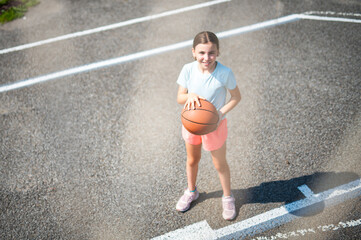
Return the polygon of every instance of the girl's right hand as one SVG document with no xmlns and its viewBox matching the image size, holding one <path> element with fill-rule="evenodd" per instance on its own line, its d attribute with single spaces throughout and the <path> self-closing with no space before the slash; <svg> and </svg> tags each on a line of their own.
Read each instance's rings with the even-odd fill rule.
<svg viewBox="0 0 361 240">
<path fill-rule="evenodd" d="M 184 106 L 184 109 L 188 108 L 189 111 L 191 108 L 194 109 L 196 108 L 196 105 L 197 103 L 200 108 L 201 104 L 199 99 L 206 99 L 194 93 L 188 93 L 188 98 Z"/>
</svg>

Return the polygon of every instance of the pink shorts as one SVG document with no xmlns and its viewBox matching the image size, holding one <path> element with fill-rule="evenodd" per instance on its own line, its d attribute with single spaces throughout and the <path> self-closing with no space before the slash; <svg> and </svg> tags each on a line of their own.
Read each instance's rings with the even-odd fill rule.
<svg viewBox="0 0 361 240">
<path fill-rule="evenodd" d="M 204 150 L 209 151 L 213 151 L 218 149 L 222 147 L 225 142 L 227 138 L 228 133 L 227 124 L 227 119 L 223 119 L 220 124 L 216 130 L 208 134 L 204 135 L 195 135 L 189 132 L 182 125 L 182 135 L 184 140 L 188 143 L 194 145 L 198 145 L 203 143 L 203 146 Z"/>
</svg>

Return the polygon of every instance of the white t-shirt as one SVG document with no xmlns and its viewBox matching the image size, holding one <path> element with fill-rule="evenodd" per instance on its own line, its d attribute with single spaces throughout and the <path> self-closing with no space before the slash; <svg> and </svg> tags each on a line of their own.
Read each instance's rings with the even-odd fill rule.
<svg viewBox="0 0 361 240">
<path fill-rule="evenodd" d="M 234 74 L 231 69 L 225 66 L 218 62 L 216 67 L 214 71 L 210 74 L 203 74 L 198 67 L 198 62 L 194 60 L 194 62 L 184 65 L 178 78 L 177 83 L 188 90 L 188 93 L 195 93 L 211 102 L 215 106 L 218 111 L 225 105 L 226 101 L 227 89 L 233 90 L 237 85 Z"/>
</svg>

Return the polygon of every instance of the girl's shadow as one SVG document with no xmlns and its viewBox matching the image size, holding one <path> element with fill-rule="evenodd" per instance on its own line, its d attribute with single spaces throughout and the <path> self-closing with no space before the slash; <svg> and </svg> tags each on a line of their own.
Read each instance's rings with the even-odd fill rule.
<svg viewBox="0 0 361 240">
<path fill-rule="evenodd" d="M 266 203 L 283 202 L 286 204 L 305 198 L 305 197 L 297 187 L 305 184 L 316 194 L 327 190 L 350 182 L 360 178 L 357 174 L 350 172 L 342 172 L 338 173 L 332 172 L 317 172 L 313 174 L 287 180 L 266 182 L 254 187 L 246 189 L 233 189 L 232 192 L 236 200 L 236 211 L 239 212 L 241 207 L 246 204 L 257 203 L 265 204 Z M 299 211 L 290 213 L 299 216 L 309 216 L 317 214 L 323 211 L 324 207 L 324 203 L 320 203 L 307 209 L 303 209 Z M 222 191 L 214 191 L 216 192 L 205 193 L 201 193 L 198 199 L 195 203 L 199 203 L 212 198 L 221 198 L 223 193 Z"/>
</svg>

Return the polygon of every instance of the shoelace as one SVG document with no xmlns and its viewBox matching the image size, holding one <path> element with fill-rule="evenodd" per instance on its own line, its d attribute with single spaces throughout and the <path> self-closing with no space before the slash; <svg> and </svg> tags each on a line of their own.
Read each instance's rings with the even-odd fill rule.
<svg viewBox="0 0 361 240">
<path fill-rule="evenodd" d="M 227 210 L 233 210 L 234 209 L 234 205 L 232 201 L 227 201 L 223 202 L 223 208 Z"/>
<path fill-rule="evenodd" d="M 186 194 L 185 193 L 184 198 L 183 200 L 188 203 L 193 201 L 193 195 L 190 195 Z"/>
</svg>

